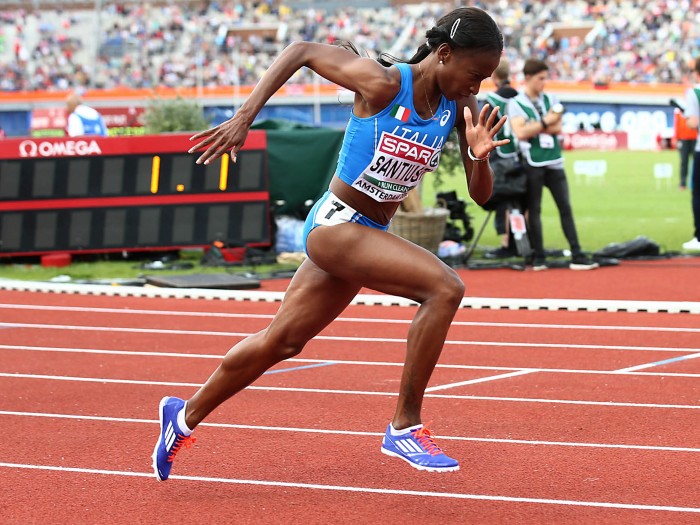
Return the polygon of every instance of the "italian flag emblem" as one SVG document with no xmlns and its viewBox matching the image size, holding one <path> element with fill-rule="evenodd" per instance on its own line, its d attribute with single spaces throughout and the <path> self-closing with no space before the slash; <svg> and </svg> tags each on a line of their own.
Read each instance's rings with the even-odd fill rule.
<svg viewBox="0 0 700 525">
<path fill-rule="evenodd" d="M 411 113 L 409 109 L 400 105 L 396 104 L 392 109 L 390 114 L 395 118 L 400 120 L 403 122 L 407 122 Z"/>
</svg>

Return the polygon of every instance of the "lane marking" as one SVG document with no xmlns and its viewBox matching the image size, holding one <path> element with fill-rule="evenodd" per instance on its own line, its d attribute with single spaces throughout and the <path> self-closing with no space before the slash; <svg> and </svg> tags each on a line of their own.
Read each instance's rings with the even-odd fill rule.
<svg viewBox="0 0 700 525">
<path fill-rule="evenodd" d="M 690 354 L 667 359 L 645 364 L 630 367 L 618 370 L 623 373 L 634 372 L 640 370 L 654 367 L 677 362 L 694 359 L 700 357 L 700 352 L 696 353 Z"/>
<path fill-rule="evenodd" d="M 136 333 L 210 336 L 229 337 L 249 337 L 254 332 L 220 332 L 189 330 L 177 330 L 150 328 L 132 328 L 126 327 L 63 325 L 23 323 L 0 323 L 0 327 L 9 325 L 22 328 L 79 331 Z M 444 345 L 514 347 L 561 348 L 578 349 L 630 350 L 635 351 L 665 351 L 672 352 L 687 351 L 698 352 L 700 348 L 676 347 L 630 346 L 616 345 L 596 345 L 548 343 L 503 342 L 485 341 L 447 340 Z M 318 335 L 312 339 L 319 340 L 355 342 L 373 342 L 406 344 L 406 338 L 386 338 L 358 337 Z"/>
<path fill-rule="evenodd" d="M 245 301 L 281 302 L 285 296 L 284 292 L 237 290 L 184 289 L 131 286 L 120 286 L 38 282 L 4 279 L 0 279 L 0 289 L 11 291 L 27 291 L 89 295 L 153 298 L 211 299 Z M 686 313 L 691 314 L 700 314 L 700 302 L 682 301 L 634 301 L 612 300 L 561 299 L 496 298 L 464 297 L 460 303 L 460 308 L 512 310 L 542 310 L 608 312 Z M 417 307 L 416 302 L 400 297 L 382 294 L 358 294 L 350 304 L 357 305 Z"/>
<path fill-rule="evenodd" d="M 685 405 L 623 402 L 610 402 L 575 400 L 534 398 L 522 398 L 487 396 L 438 394 L 428 393 L 424 396 L 439 399 L 449 399 L 499 401 L 505 401 L 531 403 L 560 404 L 595 406 L 676 409 L 699 410 L 700 405 Z M 111 384 L 182 387 L 190 387 L 197 388 L 201 387 L 202 383 L 154 381 L 118 379 L 66 376 L 12 373 L 0 372 L 0 377 L 19 379 L 28 379 L 66 381 Z M 396 397 L 398 393 L 392 392 L 363 391 L 311 388 L 258 386 L 252 385 L 244 389 L 271 392 L 288 392 L 371 396 Z"/>
<path fill-rule="evenodd" d="M 274 314 L 250 314 L 223 312 L 177 311 L 160 310 L 88 307 L 78 307 L 0 303 L 0 309 L 21 309 L 52 311 L 68 311 L 94 313 L 109 313 L 139 315 L 201 317 L 216 317 L 238 319 L 259 319 L 270 320 L 274 318 Z M 496 322 L 453 321 L 450 325 L 469 327 L 496 327 L 556 329 L 565 329 L 631 331 L 673 332 L 700 333 L 700 328 L 685 327 L 601 325 L 555 324 Z M 412 319 L 374 318 L 341 317 L 334 319 L 339 322 L 390 324 L 411 324 Z"/>
<path fill-rule="evenodd" d="M 267 375 L 280 373 L 287 372 L 323 367 L 339 363 L 332 361 L 326 361 L 320 363 L 291 367 L 280 368 L 268 370 L 262 374 Z"/>
<path fill-rule="evenodd" d="M 194 354 L 169 352 L 110 350 L 75 348 L 49 347 L 17 345 L 0 345 L 0 350 L 7 350 L 21 352 L 73 353 L 84 354 L 147 357 L 179 358 L 192 359 L 221 360 L 225 354 Z M 644 372 L 628 371 L 628 369 L 616 370 L 572 369 L 544 368 L 527 368 L 526 370 L 549 373 L 586 374 L 597 375 L 627 375 L 657 377 L 674 377 L 693 378 L 700 377 L 700 373 L 654 372 Z M 360 366 L 404 367 L 404 362 L 394 362 L 378 361 L 301 358 L 289 358 L 283 362 L 292 363 L 303 363 L 336 364 Z M 523 367 L 490 366 L 449 364 L 438 363 L 435 368 L 464 370 L 522 371 Z"/>
<path fill-rule="evenodd" d="M 469 385 L 502 379 L 524 375 L 539 371 L 535 369 L 526 369 L 513 372 L 485 377 L 469 380 L 441 385 L 425 388 L 425 393 L 449 389 L 451 388 Z"/>
<path fill-rule="evenodd" d="M 523 445 L 552 446 L 634 450 L 700 453 L 700 448 L 644 445 L 600 443 L 572 442 L 515 439 L 470 437 L 466 436 L 450 436 L 439 434 L 440 440 Z M 334 435 L 346 435 L 370 437 L 382 437 L 385 432 L 377 432 L 290 427 L 201 422 L 198 426 L 225 429 L 249 430 Z M 158 425 L 160 421 L 147 419 L 67 414 L 8 411 L 0 410 L 0 416 L 35 417 L 51 419 L 98 421 L 118 423 L 150 424 Z"/>
<path fill-rule="evenodd" d="M 7 350 L 28 351 L 70 353 L 109 355 L 154 357 L 214 359 L 220 360 L 225 356 L 225 352 L 221 354 L 194 354 L 171 352 L 141 351 L 115 350 L 76 348 L 52 347 L 17 345 L 6 345 L 2 344 L 0 349 Z M 299 361 L 299 358 L 291 358 L 285 361 L 291 362 Z M 325 362 L 329 360 L 318 360 L 315 362 Z"/>
<path fill-rule="evenodd" d="M 328 485 L 268 480 L 258 480 L 178 475 L 171 475 L 169 479 L 178 479 L 187 481 L 290 488 L 390 495 L 433 497 L 452 499 L 475 500 L 516 503 L 528 503 L 582 507 L 590 507 L 686 513 L 700 513 L 700 508 L 675 506 L 636 504 L 625 503 L 551 499 L 460 493 L 422 491 L 335 485 Z M 1 462 L 0 467 L 7 468 L 103 475 L 153 478 L 153 472 L 121 471 L 45 465 L 36 465 Z"/>
</svg>

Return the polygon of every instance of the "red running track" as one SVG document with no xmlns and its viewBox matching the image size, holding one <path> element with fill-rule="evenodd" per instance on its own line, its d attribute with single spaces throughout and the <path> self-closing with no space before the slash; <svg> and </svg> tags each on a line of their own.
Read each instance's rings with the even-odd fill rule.
<svg viewBox="0 0 700 525">
<path fill-rule="evenodd" d="M 700 523 L 700 435 L 696 432 L 700 410 L 700 329 L 696 314 L 460 310 L 426 397 L 424 418 L 431 421 L 443 448 L 461 461 L 461 471 L 447 474 L 422 473 L 378 452 L 382 433 L 393 412 L 408 324 L 416 308 L 352 306 L 297 358 L 282 364 L 216 411 L 197 431 L 198 444 L 178 455 L 171 481 L 157 484 L 150 470 L 150 455 L 158 432 L 157 403 L 163 395 L 189 396 L 204 381 L 231 344 L 265 326 L 278 304 L 0 292 L 0 421 L 8 431 L 0 456 L 2 483 L 0 506 L 5 523 L 160 523 L 178 521 L 193 523 L 385 523 L 408 519 L 436 523 Z M 679 294 L 658 300 L 683 300 Z"/>
<path fill-rule="evenodd" d="M 700 277 L 700 255 L 660 260 L 622 260 L 618 266 L 606 266 L 594 271 L 571 271 L 567 269 L 550 269 L 544 272 L 520 271 L 501 269 L 457 270 L 467 287 L 467 295 L 471 297 L 506 298 L 538 298 L 659 301 L 700 301 L 700 288 L 697 284 Z M 263 283 L 263 289 L 284 291 L 287 284 L 287 280 L 273 280 Z"/>
</svg>

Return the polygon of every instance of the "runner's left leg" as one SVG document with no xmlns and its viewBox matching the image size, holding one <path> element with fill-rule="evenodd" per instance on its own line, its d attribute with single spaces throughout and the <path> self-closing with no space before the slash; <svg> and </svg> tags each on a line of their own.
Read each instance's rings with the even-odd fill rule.
<svg viewBox="0 0 700 525">
<path fill-rule="evenodd" d="M 218 406 L 254 381 L 272 366 L 301 352 L 305 344 L 322 330 L 343 311 L 359 291 L 360 286 L 331 275 L 317 267 L 311 260 L 307 259 L 300 266 L 290 284 L 280 308 L 267 328 L 239 342 L 227 353 L 222 362 L 202 387 L 186 403 L 186 424 L 191 430 Z"/>
</svg>

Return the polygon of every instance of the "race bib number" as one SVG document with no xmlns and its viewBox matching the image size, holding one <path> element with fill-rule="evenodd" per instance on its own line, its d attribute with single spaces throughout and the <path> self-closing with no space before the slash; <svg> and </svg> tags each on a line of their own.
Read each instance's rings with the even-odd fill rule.
<svg viewBox="0 0 700 525">
<path fill-rule="evenodd" d="M 405 137 L 401 137 L 385 132 L 380 137 L 378 146 L 371 162 L 353 184 L 354 188 L 369 195 L 375 200 L 382 202 L 402 200 L 410 190 L 419 183 L 425 172 L 434 170 L 438 166 L 442 143 L 428 145 Z"/>
<path fill-rule="evenodd" d="M 343 203 L 332 198 L 328 198 L 319 207 L 315 217 L 315 222 L 320 225 L 331 226 L 348 222 L 351 222 L 356 211 Z"/>
<path fill-rule="evenodd" d="M 554 148 L 555 145 L 553 136 L 548 134 L 541 134 L 540 133 L 539 138 L 540 147 L 544 149 L 550 149 Z"/>
</svg>

